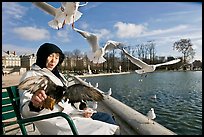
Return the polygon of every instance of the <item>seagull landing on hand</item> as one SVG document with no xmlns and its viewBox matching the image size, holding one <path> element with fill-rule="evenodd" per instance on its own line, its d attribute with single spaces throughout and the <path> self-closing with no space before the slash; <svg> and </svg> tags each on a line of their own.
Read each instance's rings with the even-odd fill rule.
<svg viewBox="0 0 204 137">
<path fill-rule="evenodd" d="M 148 124 L 150 119 L 152 120 L 156 118 L 156 114 L 154 113 L 154 109 L 152 107 L 149 112 L 147 114 L 148 120 Z M 154 125 L 154 122 L 153 123 Z"/>
<path fill-rule="evenodd" d="M 149 65 L 138 58 L 136 58 L 132 56 L 123 48 L 122 49 L 123 52 L 129 60 L 134 64 L 141 68 L 140 70 L 135 70 L 136 73 L 141 74 L 149 72 L 151 72 L 155 71 L 156 67 L 158 67 L 164 65 L 169 65 L 177 63 L 182 60 L 178 59 L 172 60 L 167 62 L 154 65 Z"/>
<path fill-rule="evenodd" d="M 98 38 L 95 34 L 80 30 L 76 28 L 73 29 L 78 32 L 80 34 L 87 40 L 91 47 L 92 52 L 88 53 L 88 55 L 87 55 L 90 61 L 93 61 L 93 63 L 98 64 L 98 63 L 102 63 L 106 61 L 107 60 L 103 57 L 105 54 L 106 53 L 113 50 L 114 49 L 118 49 L 122 47 L 123 45 L 123 43 L 110 40 L 107 41 L 104 47 L 100 47 L 99 45 Z"/>
<path fill-rule="evenodd" d="M 19 86 L 18 84 L 18 89 L 21 90 L 27 90 L 31 92 L 33 94 L 37 91 L 41 89 L 41 90 L 45 90 L 46 95 L 48 96 L 43 103 L 43 104 L 41 107 L 48 109 L 53 110 L 54 106 L 54 105 L 63 100 L 65 101 L 70 100 L 67 102 L 72 104 L 77 102 L 88 101 L 101 101 L 105 98 L 103 98 L 103 94 L 101 93 L 93 87 L 90 87 L 86 85 L 81 83 L 77 84 L 74 84 L 68 87 L 64 87 L 56 85 L 48 76 L 42 75 L 44 76 L 32 76 L 27 78 L 20 82 Z"/>
</svg>

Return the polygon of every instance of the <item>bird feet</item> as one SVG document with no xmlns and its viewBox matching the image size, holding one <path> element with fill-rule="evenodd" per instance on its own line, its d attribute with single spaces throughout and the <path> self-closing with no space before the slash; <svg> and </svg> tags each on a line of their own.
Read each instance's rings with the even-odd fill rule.
<svg viewBox="0 0 204 137">
<path fill-rule="evenodd" d="M 72 29 L 74 29 L 74 23 L 72 23 Z"/>
</svg>

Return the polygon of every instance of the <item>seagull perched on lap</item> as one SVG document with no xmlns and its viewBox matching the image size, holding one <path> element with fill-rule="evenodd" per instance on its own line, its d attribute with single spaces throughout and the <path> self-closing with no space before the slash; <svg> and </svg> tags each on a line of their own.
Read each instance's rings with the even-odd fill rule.
<svg viewBox="0 0 204 137">
<path fill-rule="evenodd" d="M 181 61 L 181 59 L 177 59 L 173 60 L 163 63 L 153 65 L 149 65 L 138 58 L 134 57 L 127 52 L 123 47 L 122 50 L 123 52 L 129 60 L 134 64 L 141 68 L 142 69 L 136 70 L 135 71 L 136 73 L 141 74 L 149 72 L 151 72 L 155 71 L 156 67 L 158 67 L 164 65 L 169 65 L 177 63 L 180 61 Z"/>
<path fill-rule="evenodd" d="M 87 40 L 91 47 L 92 51 L 93 52 L 88 53 L 88 55 L 87 55 L 90 61 L 93 61 L 93 63 L 98 64 L 98 63 L 102 63 L 106 61 L 107 60 L 103 57 L 105 54 L 106 53 L 113 50 L 114 49 L 118 49 L 122 47 L 123 45 L 123 43 L 115 41 L 109 40 L 108 40 L 104 46 L 105 47 L 101 47 L 99 46 L 98 37 L 97 38 L 96 34 L 90 33 L 86 31 L 81 30 L 76 28 L 73 29 L 80 34 Z"/>
</svg>

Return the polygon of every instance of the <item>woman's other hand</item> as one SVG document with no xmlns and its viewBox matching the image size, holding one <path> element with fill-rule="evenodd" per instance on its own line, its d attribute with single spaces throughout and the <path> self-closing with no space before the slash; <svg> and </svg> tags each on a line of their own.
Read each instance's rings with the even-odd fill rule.
<svg viewBox="0 0 204 137">
<path fill-rule="evenodd" d="M 94 110 L 93 112 L 93 109 L 89 108 L 85 108 L 84 111 L 83 116 L 86 118 L 90 118 L 93 114 Z"/>
</svg>

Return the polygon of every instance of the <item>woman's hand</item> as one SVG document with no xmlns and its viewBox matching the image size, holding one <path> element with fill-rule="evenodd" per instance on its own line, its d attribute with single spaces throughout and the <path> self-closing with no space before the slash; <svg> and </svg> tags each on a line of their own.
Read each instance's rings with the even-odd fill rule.
<svg viewBox="0 0 204 137">
<path fill-rule="evenodd" d="M 89 108 L 85 108 L 84 111 L 83 116 L 86 118 L 90 118 L 93 114 L 94 110 L 93 112 L 93 109 Z"/>
<path fill-rule="evenodd" d="M 47 98 L 47 95 L 46 95 L 44 90 L 39 90 L 35 92 L 35 95 L 34 93 L 31 99 L 31 100 L 33 104 L 33 106 L 37 108 L 42 106 L 43 101 Z"/>
</svg>

